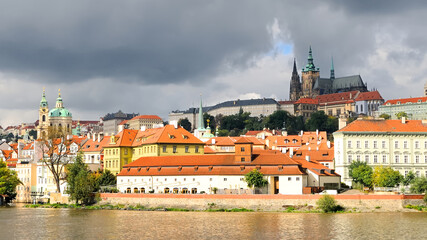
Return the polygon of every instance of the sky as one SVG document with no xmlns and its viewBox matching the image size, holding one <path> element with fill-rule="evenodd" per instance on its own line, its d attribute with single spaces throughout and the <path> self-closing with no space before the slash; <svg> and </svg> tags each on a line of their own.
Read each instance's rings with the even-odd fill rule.
<svg viewBox="0 0 427 240">
<path fill-rule="evenodd" d="M 44 86 L 49 107 L 53 108 L 60 88 L 65 107 L 71 111 L 75 120 L 97 120 L 106 114 L 120 110 L 131 113 L 155 114 L 167 120 L 168 113 L 174 110 L 183 110 L 199 105 L 201 94 L 204 106 L 231 100 L 270 97 L 280 100 L 288 100 L 293 58 L 299 70 L 307 64 L 308 47 L 312 46 L 315 66 L 320 68 L 320 77 L 328 77 L 332 56 L 334 60 L 336 77 L 360 74 L 370 89 L 378 89 L 385 100 L 390 99 L 422 96 L 424 85 L 427 81 L 427 35 L 424 18 L 427 14 L 427 1 L 401 1 L 379 0 L 375 1 L 317 0 L 294 1 L 286 0 L 240 1 L 216 1 L 182 0 L 178 1 L 110 0 L 0 1 L 0 126 L 5 126 L 37 121 L 39 104 Z"/>
</svg>

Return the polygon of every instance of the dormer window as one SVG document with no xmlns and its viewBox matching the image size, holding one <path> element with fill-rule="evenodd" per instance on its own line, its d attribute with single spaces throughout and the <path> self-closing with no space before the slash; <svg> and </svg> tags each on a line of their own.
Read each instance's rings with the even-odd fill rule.
<svg viewBox="0 0 427 240">
<path fill-rule="evenodd" d="M 399 101 L 398 100 L 397 105 L 400 105 L 402 103 Z"/>
</svg>

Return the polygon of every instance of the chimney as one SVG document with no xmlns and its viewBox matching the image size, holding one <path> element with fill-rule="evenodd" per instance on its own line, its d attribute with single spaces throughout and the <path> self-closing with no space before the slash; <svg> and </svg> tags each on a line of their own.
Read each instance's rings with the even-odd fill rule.
<svg viewBox="0 0 427 240">
<path fill-rule="evenodd" d="M 282 148 L 282 152 L 281 150 L 282 153 L 286 153 L 287 148 L 286 150 L 286 148 Z"/>
<path fill-rule="evenodd" d="M 317 145 L 316 150 L 317 151 L 319 151 L 319 147 Z"/>
<path fill-rule="evenodd" d="M 306 155 L 305 159 L 306 159 L 307 162 L 310 162 L 310 156 Z"/>
<path fill-rule="evenodd" d="M 87 134 L 87 139 L 89 140 L 91 137 L 91 135 L 89 131 Z"/>
<path fill-rule="evenodd" d="M 146 131 L 146 126 L 144 125 L 142 126 L 141 127 L 141 131 Z"/>
<path fill-rule="evenodd" d="M 97 141 L 100 142 L 101 140 L 101 134 L 99 132 L 98 135 Z"/>
<path fill-rule="evenodd" d="M 331 147 L 331 142 L 329 141 L 327 141 L 327 146 L 329 150 Z"/>
<path fill-rule="evenodd" d="M 215 141 L 216 143 L 215 139 L 212 139 L 212 145 L 215 145 Z"/>
<path fill-rule="evenodd" d="M 406 122 L 406 117 L 402 117 L 401 120 L 402 124 L 405 124 Z"/>
<path fill-rule="evenodd" d="M 316 130 L 316 136 L 320 135 L 319 134 L 319 130 L 317 128 Z"/>
<path fill-rule="evenodd" d="M 311 151 L 311 147 L 308 147 L 308 151 Z"/>
<path fill-rule="evenodd" d="M 92 139 L 95 143 L 96 140 L 96 134 L 93 134 Z"/>
<path fill-rule="evenodd" d="M 290 148 L 290 153 L 289 154 L 292 159 L 293 156 L 293 148 Z"/>
<path fill-rule="evenodd" d="M 301 130 L 300 136 L 303 136 L 303 130 Z"/>
</svg>

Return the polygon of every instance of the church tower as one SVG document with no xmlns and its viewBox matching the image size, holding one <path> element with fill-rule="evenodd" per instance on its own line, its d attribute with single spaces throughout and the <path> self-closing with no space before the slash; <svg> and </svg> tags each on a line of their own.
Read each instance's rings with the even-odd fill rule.
<svg viewBox="0 0 427 240">
<path fill-rule="evenodd" d="M 316 95 L 313 91 L 313 87 L 315 83 L 319 78 L 320 74 L 319 73 L 319 68 L 316 68 L 313 61 L 312 52 L 311 46 L 310 45 L 309 51 L 308 62 L 305 68 L 303 68 L 302 73 L 302 96 L 299 97 L 308 98 L 312 98 L 316 97 Z"/>
<path fill-rule="evenodd" d="M 294 58 L 293 70 L 290 84 L 289 99 L 292 101 L 296 101 L 299 99 L 301 92 L 301 85 L 300 78 L 297 71 L 296 65 L 296 61 Z"/>
<path fill-rule="evenodd" d="M 330 79 L 333 81 L 335 79 L 334 66 L 333 59 L 331 56 L 331 66 L 330 75 Z"/>
<path fill-rule="evenodd" d="M 39 111 L 39 123 L 37 127 L 37 138 L 39 139 L 43 137 L 43 136 L 47 136 L 48 129 L 49 125 L 48 113 L 49 111 L 48 107 L 48 103 L 46 99 L 45 93 L 45 89 L 43 89 L 42 98 L 40 102 Z"/>
</svg>

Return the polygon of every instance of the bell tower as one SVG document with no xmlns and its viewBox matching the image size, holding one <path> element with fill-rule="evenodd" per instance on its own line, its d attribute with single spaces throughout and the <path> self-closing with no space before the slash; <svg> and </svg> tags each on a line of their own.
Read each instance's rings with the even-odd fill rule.
<svg viewBox="0 0 427 240">
<path fill-rule="evenodd" d="M 312 98 L 316 97 L 314 92 L 313 91 L 313 87 L 315 83 L 319 78 L 320 74 L 319 72 L 319 68 L 315 67 L 312 55 L 312 50 L 310 45 L 309 51 L 308 62 L 305 68 L 302 72 L 302 96 L 300 97 L 307 98 Z"/>
<path fill-rule="evenodd" d="M 37 129 L 37 138 L 39 139 L 43 137 L 43 136 L 47 136 L 47 135 L 49 124 L 48 111 L 49 113 L 48 104 L 48 103 L 45 96 L 45 88 L 43 88 L 42 98 L 40 102 L 39 111 L 39 123 Z"/>
<path fill-rule="evenodd" d="M 301 85 L 300 78 L 297 71 L 295 58 L 294 60 L 293 69 L 290 85 L 289 98 L 292 101 L 297 101 L 299 98 L 301 94 Z"/>
</svg>

